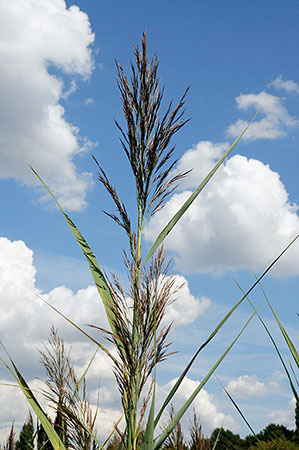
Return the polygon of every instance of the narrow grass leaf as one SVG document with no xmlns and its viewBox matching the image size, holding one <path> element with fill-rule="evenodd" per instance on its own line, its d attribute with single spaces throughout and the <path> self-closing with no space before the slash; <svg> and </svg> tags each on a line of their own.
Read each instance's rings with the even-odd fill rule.
<svg viewBox="0 0 299 450">
<path fill-rule="evenodd" d="M 103 273 L 101 270 L 96 258 L 86 241 L 77 228 L 73 222 L 65 212 L 51 191 L 32 166 L 29 166 L 33 172 L 54 200 L 64 216 L 74 236 L 87 260 L 89 265 L 90 270 L 94 280 L 96 286 L 104 305 L 109 323 L 113 334 L 114 332 L 113 319 L 112 321 L 113 314 L 110 308 L 111 296 L 111 292 L 109 286 Z"/>
<path fill-rule="evenodd" d="M 141 447 L 141 450 L 151 450 L 153 449 L 154 441 L 154 423 L 155 405 L 155 401 L 156 383 L 154 383 L 154 387 L 153 392 L 151 406 L 146 428 L 143 440 Z"/>
<path fill-rule="evenodd" d="M 72 398 L 73 399 L 75 398 L 79 390 L 81 385 L 86 377 L 88 371 L 98 351 L 98 349 L 97 348 L 93 355 L 89 363 L 84 371 L 77 384 L 73 395 Z"/>
<path fill-rule="evenodd" d="M 271 304 L 259 280 L 259 285 L 263 293 L 272 312 L 278 325 L 287 344 L 297 366 L 298 369 L 299 367 L 299 357 L 296 349 L 294 345 L 283 326 L 280 321 Z"/>
<path fill-rule="evenodd" d="M 114 433 L 116 428 L 122 419 L 123 416 L 121 416 L 115 424 L 114 427 L 107 438 L 105 440 L 102 445 L 103 446 L 98 449 L 98 450 L 102 450 L 111 438 L 113 436 L 113 432 Z"/>
<path fill-rule="evenodd" d="M 192 403 L 201 390 L 210 378 L 220 364 L 233 346 L 238 339 L 247 327 L 259 309 L 265 302 L 264 300 L 259 306 L 253 313 L 242 328 L 241 330 L 232 342 L 210 370 L 203 380 L 194 391 L 176 415 L 168 426 L 159 437 L 153 449 L 156 450 L 160 448 L 166 439 L 171 433 L 175 427 Z"/>
<path fill-rule="evenodd" d="M 15 387 L 19 389 L 20 387 L 18 384 L 6 383 L 1 382 L 0 385 L 0 386 Z"/>
<path fill-rule="evenodd" d="M 299 367 L 299 357 L 296 349 L 294 345 L 283 326 L 280 321 L 273 308 L 270 302 L 268 300 L 268 303 L 276 320 L 279 327 L 290 350 L 295 362 L 297 366 L 298 369 Z"/>
<path fill-rule="evenodd" d="M 186 201 L 183 205 L 168 223 L 161 232 L 155 241 L 146 257 L 143 262 L 143 265 L 151 258 L 157 249 L 161 244 L 177 223 L 199 194 L 204 188 L 234 148 L 247 130 L 258 114 L 261 108 L 260 108 L 239 136 L 229 148 L 225 153 L 221 159 L 220 159 L 209 173 L 195 190 Z"/>
<path fill-rule="evenodd" d="M 244 415 L 239 407 L 233 398 L 230 394 L 226 389 L 220 380 L 214 372 L 214 375 L 222 388 L 235 407 L 246 424 L 252 433 L 255 437 L 257 439 L 258 443 L 263 450 L 265 450 L 265 449 L 262 443 L 259 439 L 251 426 Z"/>
<path fill-rule="evenodd" d="M 293 367 L 289 358 L 288 357 L 289 364 L 295 380 L 298 387 L 299 389 L 299 381 Z M 299 404 L 299 401 L 298 402 Z"/>
<path fill-rule="evenodd" d="M 273 337 L 272 336 L 268 328 L 263 320 L 259 314 L 257 312 L 257 317 L 258 317 L 260 321 L 268 335 L 275 349 L 282 364 L 290 384 L 291 389 L 296 400 L 297 401 L 299 402 L 299 397 L 289 372 L 280 352 Z M 242 293 L 244 293 L 244 291 L 236 280 L 234 280 L 237 286 L 238 286 Z M 248 296 L 247 299 L 249 303 L 253 309 L 254 311 L 254 306 L 250 300 Z M 264 293 L 264 294 L 266 296 L 266 300 L 267 298 L 266 294 Z"/>
<path fill-rule="evenodd" d="M 215 450 L 219 440 L 221 433 L 223 429 L 223 423 L 222 426 L 219 430 L 217 434 L 217 436 L 213 446 L 212 450 Z"/>
<path fill-rule="evenodd" d="M 257 280 L 253 284 L 250 288 L 243 296 L 225 316 L 213 331 L 202 345 L 201 345 L 185 368 L 175 384 L 168 395 L 156 417 L 155 422 L 155 427 L 156 427 L 160 419 L 163 412 L 172 399 L 186 375 L 200 352 L 202 351 L 215 336 L 222 327 L 227 321 L 233 313 L 244 300 L 250 293 L 258 284 L 270 270 L 283 255 L 297 239 L 299 237 L 299 233 L 285 248 L 275 260 L 271 263 Z"/>
<path fill-rule="evenodd" d="M 127 427 L 126 427 L 123 433 L 121 441 L 118 447 L 118 450 L 123 450 L 124 448 L 125 437 L 127 432 Z"/>
<path fill-rule="evenodd" d="M 13 361 L 9 355 L 3 344 L 0 341 L 0 343 L 8 357 L 14 369 L 15 373 L 13 371 L 4 360 L 0 357 L 1 361 L 9 371 L 16 381 L 27 399 L 30 405 L 34 411 L 41 423 L 54 449 L 55 450 L 66 450 L 64 445 L 51 424 L 42 409 L 27 383 L 15 365 Z"/>
</svg>

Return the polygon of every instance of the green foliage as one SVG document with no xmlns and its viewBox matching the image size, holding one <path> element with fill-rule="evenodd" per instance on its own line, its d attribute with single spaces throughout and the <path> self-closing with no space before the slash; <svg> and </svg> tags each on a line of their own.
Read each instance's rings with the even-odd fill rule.
<svg viewBox="0 0 299 450">
<path fill-rule="evenodd" d="M 267 426 L 262 432 L 257 435 L 261 441 L 269 442 L 275 440 L 291 440 L 293 437 L 294 432 L 285 427 L 286 426 L 274 424 L 272 423 Z"/>
<path fill-rule="evenodd" d="M 299 448 L 299 402 L 296 402 L 295 413 L 295 428 L 294 437 L 294 441 L 298 446 Z"/>
<path fill-rule="evenodd" d="M 277 439 L 278 440 L 274 440 L 267 442 L 263 442 L 262 440 L 262 444 L 265 450 L 298 450 L 298 446 L 294 442 Z M 260 450 L 261 448 L 257 443 L 255 446 L 251 446 L 250 445 L 249 450 Z"/>
<path fill-rule="evenodd" d="M 20 433 L 19 440 L 17 441 L 15 446 L 16 450 L 27 450 L 34 449 L 34 436 L 35 432 L 34 427 L 32 414 L 30 412 L 27 421 L 23 426 Z"/>
<path fill-rule="evenodd" d="M 222 429 L 220 433 L 220 435 L 219 432 L 219 428 L 216 428 L 212 433 L 210 439 L 213 446 L 219 433 L 218 442 L 216 448 L 218 450 L 239 450 L 246 447 L 243 447 L 243 441 L 240 437 L 239 434 L 235 434 L 231 431 L 227 429 Z"/>
</svg>

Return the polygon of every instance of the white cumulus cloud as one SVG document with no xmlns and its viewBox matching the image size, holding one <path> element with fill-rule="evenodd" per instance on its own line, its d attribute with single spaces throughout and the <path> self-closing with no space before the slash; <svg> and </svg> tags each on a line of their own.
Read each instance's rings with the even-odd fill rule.
<svg viewBox="0 0 299 450">
<path fill-rule="evenodd" d="M 259 114 L 259 115 L 251 125 L 244 135 L 244 140 L 269 139 L 276 139 L 286 136 L 289 129 L 299 126 L 299 120 L 296 118 L 289 115 L 280 98 L 269 94 L 264 91 L 258 94 L 242 94 L 236 98 L 237 106 L 239 110 L 245 111 L 249 109 L 257 111 L 262 105 L 262 109 Z M 227 130 L 228 135 L 235 138 L 240 135 L 244 128 L 248 125 L 247 121 L 239 119 L 238 121 L 230 125 Z"/>
<path fill-rule="evenodd" d="M 289 203 L 288 194 L 278 174 L 260 161 L 239 155 L 235 155 L 224 164 L 167 237 L 165 243 L 167 248 L 175 253 L 175 260 L 180 272 L 221 273 L 225 271 L 246 269 L 263 270 L 284 248 L 299 231 L 299 219 L 297 213 L 297 205 Z M 190 188 L 195 189 L 208 170 L 224 151 L 225 146 L 221 144 L 214 145 L 209 142 L 201 142 L 194 148 L 186 152 L 178 163 L 178 171 L 193 168 L 190 177 L 183 180 L 177 193 L 172 196 L 161 211 L 151 219 L 144 232 L 146 239 L 153 241 L 158 234 L 191 194 Z M 295 244 L 273 269 L 271 274 L 281 276 L 287 274 L 298 274 L 299 246 Z"/>
<path fill-rule="evenodd" d="M 259 381 L 257 375 L 245 375 L 241 376 L 234 380 L 230 380 L 226 388 L 230 394 L 234 397 L 239 398 L 246 398 L 250 396 L 263 396 L 279 392 L 279 384 L 276 380 L 275 375 L 273 378 L 266 381 Z"/>
<path fill-rule="evenodd" d="M 204 296 L 199 299 L 195 298 L 191 292 L 187 281 L 185 277 L 179 275 L 175 275 L 175 286 L 179 287 L 177 294 L 174 295 L 174 299 L 175 301 L 169 304 L 166 310 L 165 318 L 163 321 L 169 323 L 173 322 L 173 326 L 176 327 L 189 324 L 195 321 L 198 317 L 204 313 L 211 303 L 210 299 Z"/>
<path fill-rule="evenodd" d="M 280 75 L 274 80 L 270 82 L 268 86 L 270 87 L 274 87 L 276 89 L 280 90 L 284 90 L 288 93 L 292 93 L 299 94 L 299 84 L 295 82 L 292 80 L 284 80 L 282 76 L 283 75 Z"/>
<path fill-rule="evenodd" d="M 93 67 L 93 60 L 90 47 L 94 40 L 88 17 L 76 6 L 66 7 L 65 0 L 0 0 L 0 94 L 1 98 L 0 113 L 0 156 L 1 160 L 0 179 L 13 178 L 30 186 L 39 184 L 29 169 L 27 163 L 31 164 L 49 185 L 66 209 L 79 211 L 85 204 L 86 191 L 91 186 L 91 175 L 87 173 L 78 173 L 73 160 L 74 156 L 86 149 L 86 144 L 80 145 L 78 129 L 66 121 L 60 100 L 69 96 L 76 88 L 75 80 L 71 81 L 70 87 L 64 91 L 63 81 L 49 71 L 52 66 L 70 75 L 75 74 L 85 78 L 91 74 Z"/>
<path fill-rule="evenodd" d="M 96 288 L 92 286 L 79 290 L 75 293 L 70 289 L 64 286 L 57 287 L 47 293 L 41 292 L 35 285 L 36 270 L 33 264 L 33 252 L 27 247 L 23 241 L 11 241 L 3 237 L 0 240 L 0 302 L 1 314 L 0 318 L 1 340 L 12 353 L 16 352 L 17 356 L 23 359 L 30 358 L 30 353 L 35 353 L 34 346 L 42 340 L 48 337 L 51 323 L 55 323 L 66 340 L 71 341 L 86 342 L 86 338 L 74 329 L 62 318 L 48 306 L 40 300 L 39 295 L 83 328 L 86 324 L 93 323 L 103 327 L 107 326 L 102 302 L 99 298 Z M 10 330 L 14 330 L 13 336 Z"/>
</svg>

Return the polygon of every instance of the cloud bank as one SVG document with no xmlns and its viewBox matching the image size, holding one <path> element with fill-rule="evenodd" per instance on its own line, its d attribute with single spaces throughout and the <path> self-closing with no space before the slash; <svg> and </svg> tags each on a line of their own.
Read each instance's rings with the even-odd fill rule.
<svg viewBox="0 0 299 450">
<path fill-rule="evenodd" d="M 226 271 L 248 269 L 263 270 L 272 262 L 299 231 L 298 205 L 290 203 L 287 192 L 277 172 L 272 171 L 270 167 L 257 160 L 235 155 L 224 163 L 215 176 L 167 237 L 165 242 L 167 248 L 175 253 L 175 261 L 179 270 L 183 273 L 222 273 Z M 179 161 L 177 171 L 181 172 L 193 168 L 190 176 L 182 180 L 178 189 L 178 193 L 174 194 L 159 213 L 151 219 L 144 232 L 145 238 L 152 242 L 165 225 L 182 205 L 203 178 L 227 148 L 225 143 L 215 144 L 203 140 L 185 153 Z M 279 276 L 298 274 L 299 247 L 295 244 L 270 273 Z"/>
<path fill-rule="evenodd" d="M 78 173 L 73 160 L 75 155 L 85 150 L 89 146 L 80 141 L 79 130 L 66 121 L 64 114 L 64 108 L 60 103 L 61 99 L 66 98 L 76 89 L 76 82 L 72 81 L 69 89 L 64 92 L 64 86 L 62 80 L 53 74 L 52 68 L 70 75 L 75 75 L 87 78 L 93 70 L 93 60 L 90 47 L 94 40 L 88 16 L 76 6 L 66 7 L 64 0 L 14 0 L 1 0 L 0 5 L 0 93 L 1 97 L 0 114 L 0 156 L 1 160 L 0 179 L 13 178 L 29 186 L 40 186 L 26 164 L 31 164 L 48 184 L 65 208 L 69 210 L 80 210 L 85 204 L 86 192 L 92 183 L 90 173 Z"/>
</svg>

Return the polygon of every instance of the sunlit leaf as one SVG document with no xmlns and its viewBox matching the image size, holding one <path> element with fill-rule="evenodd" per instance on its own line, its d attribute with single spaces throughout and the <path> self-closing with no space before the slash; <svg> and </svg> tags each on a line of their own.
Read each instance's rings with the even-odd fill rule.
<svg viewBox="0 0 299 450">
<path fill-rule="evenodd" d="M 54 200 L 64 216 L 74 236 L 80 247 L 88 262 L 91 273 L 98 291 L 103 302 L 111 329 L 112 333 L 114 330 L 113 320 L 113 315 L 110 308 L 111 296 L 110 288 L 102 271 L 101 270 L 96 258 L 86 241 L 73 222 L 65 212 L 54 195 L 32 166 L 29 166 L 33 172 L 43 185 Z"/>
</svg>

